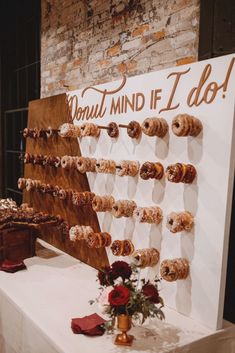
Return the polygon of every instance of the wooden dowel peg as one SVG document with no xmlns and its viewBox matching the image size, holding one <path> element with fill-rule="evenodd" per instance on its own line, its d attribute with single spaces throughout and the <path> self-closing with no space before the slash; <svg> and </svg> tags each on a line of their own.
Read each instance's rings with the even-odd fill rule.
<svg viewBox="0 0 235 353">
<path fill-rule="evenodd" d="M 102 126 L 98 125 L 98 128 L 103 129 L 109 130 L 109 127 L 105 126 Z"/>
<path fill-rule="evenodd" d="M 121 124 L 117 125 L 122 128 L 129 128 L 129 125 Z"/>
</svg>

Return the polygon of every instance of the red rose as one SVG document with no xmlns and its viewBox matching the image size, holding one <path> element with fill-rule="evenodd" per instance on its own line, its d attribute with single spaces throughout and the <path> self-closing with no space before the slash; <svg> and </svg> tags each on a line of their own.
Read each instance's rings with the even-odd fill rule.
<svg viewBox="0 0 235 353">
<path fill-rule="evenodd" d="M 101 270 L 98 271 L 98 275 L 97 275 L 99 282 L 101 286 L 109 286 L 113 284 L 113 279 L 111 267 L 107 266 L 108 267 L 105 267 Z"/>
<path fill-rule="evenodd" d="M 109 302 L 112 306 L 121 306 L 127 304 L 127 303 L 129 299 L 129 289 L 121 285 L 118 285 L 114 287 L 114 288 L 109 294 L 108 298 Z"/>
<path fill-rule="evenodd" d="M 157 303 L 155 304 L 159 303 L 159 293 L 155 286 L 152 284 L 146 283 L 142 288 L 142 293 L 148 298 L 150 302 Z"/>
<path fill-rule="evenodd" d="M 113 279 L 118 279 L 116 278 L 121 277 L 124 282 L 125 279 L 129 279 L 132 273 L 132 270 L 129 264 L 123 261 L 117 261 L 113 263 L 111 267 L 112 267 L 112 271 Z"/>
</svg>

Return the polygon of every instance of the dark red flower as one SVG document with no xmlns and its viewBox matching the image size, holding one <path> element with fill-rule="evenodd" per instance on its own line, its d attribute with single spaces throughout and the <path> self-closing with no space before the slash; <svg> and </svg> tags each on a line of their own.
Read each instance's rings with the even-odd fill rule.
<svg viewBox="0 0 235 353">
<path fill-rule="evenodd" d="M 127 304 L 127 303 L 129 300 L 129 292 L 128 288 L 121 285 L 116 285 L 113 290 L 109 293 L 109 298 L 108 296 L 109 303 L 113 306 L 121 306 Z"/>
<path fill-rule="evenodd" d="M 111 267 L 112 269 L 113 280 L 114 279 L 118 279 L 116 278 L 121 277 L 124 282 L 125 279 L 129 279 L 132 273 L 132 270 L 129 264 L 123 261 L 117 261 L 113 263 Z"/>
<path fill-rule="evenodd" d="M 107 266 L 100 270 L 98 271 L 98 275 L 97 275 L 99 282 L 101 286 L 109 286 L 113 284 L 113 279 L 111 267 Z"/>
<path fill-rule="evenodd" d="M 142 288 L 142 292 L 149 300 L 150 301 L 156 304 L 159 303 L 159 293 L 156 287 L 152 284 L 146 283 Z"/>
</svg>

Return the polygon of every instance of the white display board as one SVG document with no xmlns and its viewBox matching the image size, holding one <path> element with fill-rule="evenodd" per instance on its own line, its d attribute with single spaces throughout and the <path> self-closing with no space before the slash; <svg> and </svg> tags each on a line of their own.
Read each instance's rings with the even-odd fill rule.
<svg viewBox="0 0 235 353">
<path fill-rule="evenodd" d="M 190 265 L 190 275 L 188 279 L 170 283 L 162 281 L 161 294 L 168 306 L 212 329 L 221 328 L 222 322 L 232 197 L 234 166 L 234 135 L 235 69 L 235 54 L 223 57 L 143 75 L 71 92 L 68 94 L 74 124 L 79 125 L 86 121 L 102 125 L 106 125 L 111 122 L 126 124 L 132 120 L 142 123 L 146 117 L 164 117 L 170 126 L 169 132 L 164 138 L 150 137 L 143 134 L 139 140 L 131 139 L 127 134 L 126 129 L 121 129 L 118 139 L 111 139 L 103 129 L 99 138 L 87 137 L 79 139 L 82 156 L 110 159 L 117 161 L 124 159 L 138 160 L 141 164 L 146 161 L 161 162 L 165 168 L 169 165 L 177 162 L 190 163 L 196 167 L 198 174 L 193 184 L 171 183 L 164 178 L 160 180 L 143 180 L 139 177 L 121 177 L 114 175 L 88 173 L 89 184 L 92 191 L 99 195 L 112 194 L 115 199 L 130 199 L 136 201 L 138 206 L 147 206 L 158 205 L 163 209 L 164 217 L 160 225 L 139 224 L 131 218 L 122 218 L 116 219 L 109 213 L 98 213 L 101 229 L 111 233 L 113 239 L 132 239 L 136 248 L 156 247 L 160 252 L 161 260 L 182 257 L 188 258 Z M 187 113 L 200 119 L 203 124 L 203 132 L 197 137 L 176 137 L 171 130 L 172 119 L 179 113 Z M 192 232 L 172 234 L 166 227 L 166 216 L 172 211 L 181 211 L 188 210 L 195 216 L 195 225 Z M 159 272 L 159 265 L 144 272 L 150 276 Z M 108 248 L 110 262 L 118 260 Z"/>
</svg>

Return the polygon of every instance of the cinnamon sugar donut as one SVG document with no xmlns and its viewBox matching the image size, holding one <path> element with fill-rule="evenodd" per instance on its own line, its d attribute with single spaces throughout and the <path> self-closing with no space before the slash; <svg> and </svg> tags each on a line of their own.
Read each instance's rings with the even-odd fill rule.
<svg viewBox="0 0 235 353">
<path fill-rule="evenodd" d="M 115 201 L 113 197 L 109 195 L 99 196 L 97 195 L 93 197 L 92 203 L 92 207 L 95 212 L 104 212 L 111 211 L 112 209 L 112 207 Z"/>
<path fill-rule="evenodd" d="M 193 165 L 189 164 L 176 163 L 167 167 L 166 172 L 166 176 L 168 180 L 168 181 L 176 183 L 182 182 L 185 183 L 192 183 L 197 173 L 195 168 Z"/>
<path fill-rule="evenodd" d="M 112 243 L 111 248 L 111 250 L 114 256 L 128 256 L 132 254 L 134 250 L 134 246 L 132 242 L 129 240 L 116 240 Z"/>
<path fill-rule="evenodd" d="M 90 123 L 86 123 L 82 124 L 80 128 L 81 130 L 81 136 L 83 137 L 88 136 L 99 137 L 100 133 L 100 129 L 96 124 Z"/>
<path fill-rule="evenodd" d="M 170 213 L 167 218 L 167 222 L 166 225 L 169 230 L 173 233 L 175 233 L 183 231 L 191 231 L 192 228 L 194 223 L 194 219 L 191 213 L 187 211 L 183 211 L 185 212 L 178 212 L 180 213 L 172 212 Z"/>
<path fill-rule="evenodd" d="M 119 200 L 115 202 L 112 207 L 112 215 L 117 218 L 124 217 L 130 217 L 132 216 L 134 211 L 137 206 L 135 202 L 130 200 Z"/>
<path fill-rule="evenodd" d="M 97 162 L 95 158 L 78 157 L 77 159 L 76 166 L 79 172 L 82 173 L 91 172 L 95 172 L 96 170 L 96 164 Z"/>
<path fill-rule="evenodd" d="M 163 177 L 164 173 L 164 169 L 161 163 L 157 162 L 158 163 L 146 162 L 141 166 L 140 171 L 140 177 L 145 180 L 152 179 L 156 179 L 160 180 Z"/>
<path fill-rule="evenodd" d="M 88 235 L 93 233 L 93 229 L 89 226 L 83 226 L 77 225 L 72 227 L 71 227 L 69 231 L 69 236 L 71 241 L 84 240 L 86 240 L 88 236 Z"/>
<path fill-rule="evenodd" d="M 102 159 L 98 159 L 97 161 L 96 168 L 96 172 L 101 173 L 106 173 L 115 174 L 116 172 L 116 165 L 115 161 L 111 160 Z"/>
<path fill-rule="evenodd" d="M 142 130 L 141 129 L 141 128 L 140 124 L 136 121 L 131 121 L 131 123 L 130 121 L 128 125 L 127 132 L 128 136 L 132 138 L 138 139 L 140 135 Z"/>
<path fill-rule="evenodd" d="M 198 119 L 194 117 L 187 114 L 179 114 L 173 119 L 172 124 L 172 130 L 175 135 L 180 137 L 183 136 L 192 136 L 196 137 L 201 131 L 203 127 L 201 121 Z"/>
<path fill-rule="evenodd" d="M 151 206 L 153 207 L 138 207 L 134 210 L 133 215 L 133 216 L 138 222 L 143 223 L 154 223 L 158 224 L 162 221 L 163 215 L 163 213 L 160 207 L 156 206 Z"/>
<path fill-rule="evenodd" d="M 161 118 L 148 118 L 146 119 L 145 119 L 141 126 L 143 133 L 149 136 L 153 136 L 164 137 L 168 131 L 168 125 L 165 119 Z"/>
<path fill-rule="evenodd" d="M 178 259 L 173 259 L 171 260 L 167 259 L 162 261 L 160 268 L 160 273 L 162 278 L 167 281 L 170 282 L 182 279 L 186 279 L 188 277 L 189 273 L 189 264 L 187 259 L 181 258 L 176 258 Z"/>
<path fill-rule="evenodd" d="M 76 126 L 72 124 L 67 123 L 63 123 L 59 128 L 59 135 L 62 137 L 80 137 L 81 133 L 80 128 L 79 126 Z"/>
<path fill-rule="evenodd" d="M 135 251 L 132 255 L 133 261 L 136 266 L 142 268 L 148 267 L 152 267 L 156 265 L 159 262 L 160 254 L 158 250 L 154 248 L 148 248 L 144 249 L 139 249 Z"/>
<path fill-rule="evenodd" d="M 139 166 L 140 166 L 138 161 L 135 161 L 123 160 L 121 161 L 120 161 L 117 167 L 116 174 L 119 176 L 133 176 L 133 177 L 137 175 L 139 171 Z"/>
</svg>

